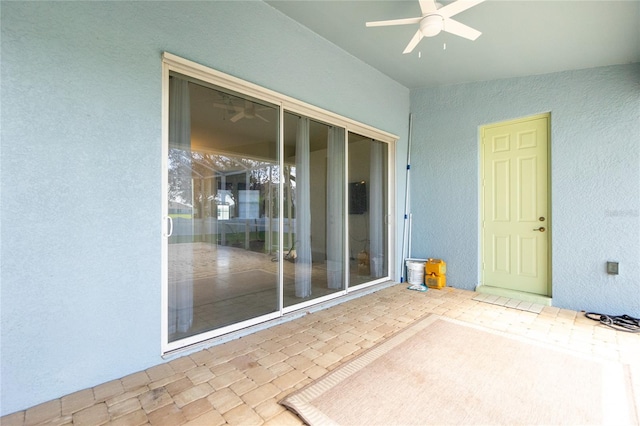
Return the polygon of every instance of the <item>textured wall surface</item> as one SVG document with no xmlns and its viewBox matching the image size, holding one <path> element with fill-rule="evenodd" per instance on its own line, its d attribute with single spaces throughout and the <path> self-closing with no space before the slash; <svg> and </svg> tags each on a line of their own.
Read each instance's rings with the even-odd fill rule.
<svg viewBox="0 0 640 426">
<path fill-rule="evenodd" d="M 479 250 L 480 228 L 479 220 L 480 126 L 546 112 L 551 112 L 551 202 L 552 276 L 553 304 L 564 308 L 640 316 L 640 63 L 552 74 L 411 91 L 411 108 L 413 117 L 411 193 L 413 220 L 413 257 L 441 257 L 448 262 L 448 283 L 459 288 L 474 289 L 480 281 Z M 620 261 L 620 275 L 606 275 L 606 261 Z"/>
<path fill-rule="evenodd" d="M 161 52 L 167 51 L 400 136 L 398 158 L 405 158 L 408 127 L 409 90 L 337 48 L 262 2 L 2 2 L 1 229 L 1 361 L 2 415 L 160 363 L 161 271 Z"/>
</svg>

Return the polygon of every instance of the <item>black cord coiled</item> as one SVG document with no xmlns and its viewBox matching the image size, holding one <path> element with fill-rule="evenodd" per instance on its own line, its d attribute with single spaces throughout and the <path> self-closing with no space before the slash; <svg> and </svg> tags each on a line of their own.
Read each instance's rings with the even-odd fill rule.
<svg viewBox="0 0 640 426">
<path fill-rule="evenodd" d="M 640 319 L 632 317 L 628 315 L 615 316 L 590 312 L 586 312 L 585 316 L 591 320 L 598 321 L 602 324 L 616 330 L 634 333 L 640 332 Z"/>
</svg>

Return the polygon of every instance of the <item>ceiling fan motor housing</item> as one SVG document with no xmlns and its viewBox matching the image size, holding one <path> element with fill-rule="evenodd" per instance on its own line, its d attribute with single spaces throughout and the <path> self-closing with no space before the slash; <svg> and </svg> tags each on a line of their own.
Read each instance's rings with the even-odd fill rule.
<svg viewBox="0 0 640 426">
<path fill-rule="evenodd" d="M 422 34 L 426 37 L 432 37 L 438 34 L 442 31 L 443 27 L 443 20 L 442 16 L 435 14 L 424 17 L 419 24 Z"/>
</svg>

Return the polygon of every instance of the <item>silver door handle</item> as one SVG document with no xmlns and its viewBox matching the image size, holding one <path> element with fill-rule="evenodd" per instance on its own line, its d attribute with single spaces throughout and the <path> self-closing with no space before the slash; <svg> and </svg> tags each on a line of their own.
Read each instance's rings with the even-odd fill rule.
<svg viewBox="0 0 640 426">
<path fill-rule="evenodd" d="M 166 216 L 166 219 L 168 219 L 169 225 L 169 229 L 168 233 L 165 234 L 166 239 L 167 238 L 171 236 L 173 232 L 173 221 L 171 217 L 170 216 Z"/>
</svg>

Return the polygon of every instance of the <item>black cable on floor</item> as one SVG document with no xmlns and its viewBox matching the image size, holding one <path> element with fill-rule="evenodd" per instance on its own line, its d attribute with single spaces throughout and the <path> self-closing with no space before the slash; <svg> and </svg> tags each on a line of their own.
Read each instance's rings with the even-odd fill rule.
<svg viewBox="0 0 640 426">
<path fill-rule="evenodd" d="M 640 319 L 632 317 L 628 315 L 615 316 L 590 312 L 586 312 L 584 316 L 595 321 L 598 321 L 602 324 L 616 330 L 634 333 L 640 332 Z"/>
</svg>

